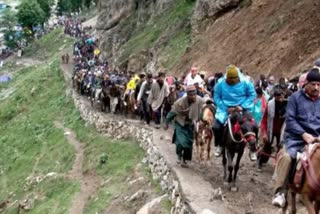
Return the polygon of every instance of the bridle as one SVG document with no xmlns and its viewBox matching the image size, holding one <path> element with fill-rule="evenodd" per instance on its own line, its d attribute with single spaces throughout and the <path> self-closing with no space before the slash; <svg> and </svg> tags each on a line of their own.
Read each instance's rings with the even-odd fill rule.
<svg viewBox="0 0 320 214">
<path fill-rule="evenodd" d="M 232 128 L 232 124 L 230 118 L 230 117 L 229 115 L 227 122 L 229 133 L 232 141 L 236 143 L 247 143 L 252 139 L 256 137 L 256 134 L 253 132 L 248 132 L 244 134 L 243 133 L 240 127 L 239 130 L 239 131 L 241 138 L 240 140 L 236 140 L 234 137 Z"/>
</svg>

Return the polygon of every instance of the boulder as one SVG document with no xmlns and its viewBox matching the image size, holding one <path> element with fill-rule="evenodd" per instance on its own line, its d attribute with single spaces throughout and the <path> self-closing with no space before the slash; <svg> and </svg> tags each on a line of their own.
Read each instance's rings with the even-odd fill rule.
<svg viewBox="0 0 320 214">
<path fill-rule="evenodd" d="M 160 208 L 161 204 L 160 206 L 162 200 L 168 197 L 166 194 L 164 195 L 154 199 L 143 206 L 137 213 L 138 214 L 154 214 L 158 212 L 156 211 L 161 209 Z"/>
</svg>

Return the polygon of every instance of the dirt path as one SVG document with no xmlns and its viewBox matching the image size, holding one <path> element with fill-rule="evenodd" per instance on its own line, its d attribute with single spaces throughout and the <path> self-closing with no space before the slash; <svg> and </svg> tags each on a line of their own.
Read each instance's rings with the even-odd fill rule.
<svg viewBox="0 0 320 214">
<path fill-rule="evenodd" d="M 89 172 L 84 175 L 82 169 L 84 158 L 84 144 L 80 143 L 76 138 L 75 133 L 69 129 L 64 127 L 61 123 L 55 121 L 55 126 L 60 129 L 63 129 L 69 144 L 75 147 L 76 157 L 74 163 L 71 170 L 66 174 L 66 177 L 71 180 L 75 180 L 79 181 L 81 187 L 79 192 L 77 193 L 72 202 L 72 205 L 69 211 L 69 214 L 79 214 L 83 213 L 86 204 L 90 196 L 95 194 L 98 189 L 100 182 L 99 177 L 93 172 Z"/>
</svg>

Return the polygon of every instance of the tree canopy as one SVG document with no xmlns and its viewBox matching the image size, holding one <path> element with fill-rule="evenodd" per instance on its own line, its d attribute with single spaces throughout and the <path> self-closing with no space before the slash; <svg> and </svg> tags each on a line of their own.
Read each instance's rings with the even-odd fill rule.
<svg viewBox="0 0 320 214">
<path fill-rule="evenodd" d="M 23 27 L 27 27 L 30 29 L 32 29 L 32 25 L 33 26 L 40 24 L 42 24 L 41 25 L 45 23 L 46 19 L 45 13 L 40 6 L 37 0 L 26 0 L 22 2 L 19 8 L 19 10 L 17 14 L 18 21 Z"/>
<path fill-rule="evenodd" d="M 51 14 L 51 7 L 54 3 L 54 0 L 37 0 L 37 1 L 44 13 L 45 19 L 46 21 L 50 18 Z"/>
</svg>

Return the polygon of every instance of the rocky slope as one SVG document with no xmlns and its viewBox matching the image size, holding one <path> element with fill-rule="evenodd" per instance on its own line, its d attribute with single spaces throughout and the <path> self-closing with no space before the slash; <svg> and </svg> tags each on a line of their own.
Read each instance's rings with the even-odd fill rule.
<svg viewBox="0 0 320 214">
<path fill-rule="evenodd" d="M 193 64 L 198 64 L 201 69 L 212 73 L 224 70 L 226 65 L 232 63 L 237 65 L 255 76 L 260 73 L 282 75 L 290 75 L 309 68 L 311 63 L 320 55 L 319 45 L 320 41 L 319 33 L 320 29 L 319 23 L 320 19 L 320 2 L 316 0 L 285 0 L 279 1 L 273 0 L 154 0 L 101 0 L 101 10 L 97 26 L 100 37 L 103 41 L 102 47 L 114 65 L 124 69 L 139 70 L 143 69 L 151 71 L 165 70 L 176 74 L 184 72 Z"/>
</svg>

